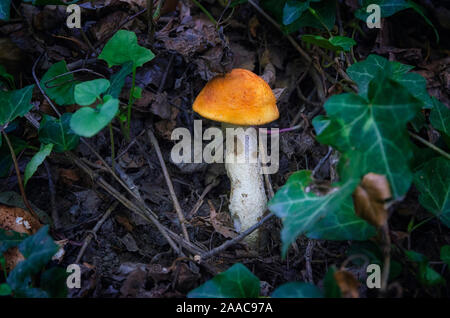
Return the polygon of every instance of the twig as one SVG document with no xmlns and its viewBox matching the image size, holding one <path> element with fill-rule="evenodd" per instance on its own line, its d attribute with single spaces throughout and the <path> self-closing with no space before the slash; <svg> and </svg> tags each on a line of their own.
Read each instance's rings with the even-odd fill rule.
<svg viewBox="0 0 450 318">
<path fill-rule="evenodd" d="M 83 244 L 79 252 L 75 261 L 75 263 L 79 263 L 84 253 L 92 239 L 96 234 L 96 233 L 114 210 L 117 207 L 118 203 L 116 200 L 107 210 L 102 217 L 96 224 L 94 228 L 90 231 L 85 239 Z"/>
<path fill-rule="evenodd" d="M 383 295 L 388 289 L 388 284 L 390 269 L 390 263 L 391 241 L 389 231 L 389 226 L 387 222 L 380 229 L 382 237 L 383 246 L 382 247 L 384 258 L 383 268 L 381 276 L 381 286 L 380 293 Z"/>
<path fill-rule="evenodd" d="M 19 167 L 15 153 L 14 148 L 13 148 L 9 138 L 4 130 L 1 131 L 10 151 L 13 161 L 18 181 L 19 188 L 22 196 L 23 201 L 26 206 L 32 215 L 39 221 L 39 217 L 33 209 L 27 198 L 23 184 Z"/>
<path fill-rule="evenodd" d="M 214 181 L 209 184 L 206 187 L 203 191 L 199 198 L 198 198 L 197 202 L 191 210 L 186 216 L 187 219 L 191 219 L 194 214 L 197 213 L 197 212 L 202 205 L 205 197 L 209 191 L 215 187 L 215 186 L 219 183 Z"/>
<path fill-rule="evenodd" d="M 48 182 L 50 195 L 51 213 L 52 218 L 52 222 L 55 229 L 59 229 L 61 224 L 60 225 L 60 221 L 56 204 L 56 195 L 55 186 L 53 181 L 51 172 L 50 167 L 47 160 L 46 161 L 45 159 L 44 164 L 47 174 Z"/>
<path fill-rule="evenodd" d="M 147 0 L 147 9 L 148 29 L 148 40 L 150 44 L 153 44 L 154 32 L 155 26 L 153 16 L 154 0 Z"/>
<path fill-rule="evenodd" d="M 314 249 L 315 241 L 310 239 L 309 238 L 308 243 L 305 253 L 305 260 L 306 272 L 307 278 L 310 283 L 314 283 L 313 276 L 312 268 L 311 264 L 313 249 Z"/>
<path fill-rule="evenodd" d="M 213 249 L 208 252 L 199 255 L 199 260 L 200 262 L 208 259 L 220 253 L 225 250 L 229 247 L 239 242 L 245 238 L 247 236 L 257 229 L 270 219 L 270 218 L 274 216 L 274 214 L 273 213 L 269 213 L 263 218 L 258 222 L 234 238 Z"/>
<path fill-rule="evenodd" d="M 411 132 L 409 132 L 410 136 L 419 141 L 431 149 L 443 156 L 447 159 L 450 160 L 450 154 L 449 154 L 443 150 L 431 143 L 419 136 Z"/>
<path fill-rule="evenodd" d="M 209 12 L 205 7 L 196 0 L 192 0 L 193 3 L 202 11 L 215 26 L 217 26 L 217 21 L 215 19 Z"/>
<path fill-rule="evenodd" d="M 162 169 L 173 203 L 174 207 L 176 211 L 185 240 L 189 242 L 189 236 L 186 227 L 186 221 L 180 205 L 174 190 L 172 182 L 166 166 L 157 140 L 152 131 L 148 129 L 148 135 L 154 147 Z"/>
</svg>

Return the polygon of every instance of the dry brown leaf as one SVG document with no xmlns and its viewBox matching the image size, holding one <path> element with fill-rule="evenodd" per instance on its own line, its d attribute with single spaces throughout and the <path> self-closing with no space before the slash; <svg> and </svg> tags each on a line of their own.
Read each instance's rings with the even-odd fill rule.
<svg viewBox="0 0 450 318">
<path fill-rule="evenodd" d="M 75 170 L 71 169 L 66 169 L 60 168 L 59 170 L 58 168 L 59 175 L 60 177 L 64 184 L 71 185 L 75 182 L 76 182 L 80 180 L 80 178 L 78 174 Z"/>
<path fill-rule="evenodd" d="M 233 238 L 237 236 L 237 233 L 231 228 L 223 224 L 223 221 L 220 220 L 220 216 L 216 211 L 211 201 L 209 200 L 208 199 L 208 203 L 210 207 L 210 221 L 215 230 L 222 235 L 227 238 Z"/>
<path fill-rule="evenodd" d="M 359 293 L 358 289 L 359 285 L 359 282 L 353 274 L 347 271 L 341 270 L 334 272 L 334 277 L 339 288 L 341 292 L 341 296 L 344 298 L 359 298 Z"/>
<path fill-rule="evenodd" d="M 392 197 L 392 196 L 388 180 L 385 176 L 372 173 L 365 175 L 361 183 L 356 189 L 353 195 L 355 211 L 357 215 L 377 227 L 382 227 L 387 222 L 388 216 L 386 201 Z"/>
</svg>

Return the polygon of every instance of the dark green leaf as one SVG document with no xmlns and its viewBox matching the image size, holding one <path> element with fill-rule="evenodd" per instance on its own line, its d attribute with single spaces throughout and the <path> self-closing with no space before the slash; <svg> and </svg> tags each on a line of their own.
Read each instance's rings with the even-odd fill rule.
<svg viewBox="0 0 450 318">
<path fill-rule="evenodd" d="M 415 174 L 414 179 L 414 183 L 421 193 L 419 197 L 419 201 L 422 206 L 435 215 L 448 227 L 450 227 L 450 161 L 442 157 L 437 157 L 426 163 L 422 169 Z"/>
<path fill-rule="evenodd" d="M 117 65 L 121 65 L 127 62 L 133 61 L 134 67 L 139 67 L 151 60 L 155 57 L 152 51 L 143 47 L 138 45 L 136 33 L 125 30 L 119 30 L 107 43 L 103 49 L 103 50 L 98 58 L 106 61 L 110 67 Z"/>
<path fill-rule="evenodd" d="M 7 231 L 3 229 L 0 228 L 0 256 L 10 248 L 19 245 L 22 241 L 28 237 L 28 235 L 22 233 L 18 233 L 13 231 Z"/>
<path fill-rule="evenodd" d="M 63 268 L 58 267 L 54 267 L 44 272 L 41 276 L 40 283 L 40 288 L 48 293 L 50 297 L 55 298 L 66 298 L 68 293 L 66 281 L 68 274 Z"/>
<path fill-rule="evenodd" d="M 72 113 L 64 113 L 59 120 L 51 116 L 45 115 L 41 123 L 39 131 L 39 140 L 44 144 L 54 144 L 53 151 L 58 152 L 62 152 L 69 151 L 74 149 L 78 146 L 79 140 L 79 136 L 74 133 L 70 128 L 70 121 L 72 117 Z"/>
<path fill-rule="evenodd" d="M 287 1 L 283 9 L 283 23 L 284 25 L 288 25 L 294 22 L 301 17 L 302 14 L 308 9 L 310 5 L 310 1 L 303 1 L 305 2 L 294 0 L 289 0 L 291 1 Z"/>
<path fill-rule="evenodd" d="M 10 150 L 6 142 L 3 142 L 1 146 L 0 147 L 0 177 L 4 177 L 8 175 L 12 166 L 13 162 L 11 155 Z M 27 146 L 26 142 L 19 138 L 17 138 L 13 136 L 9 136 L 9 138 L 15 153 L 17 155 L 23 150 L 27 148 Z"/>
<path fill-rule="evenodd" d="M 95 135 L 110 123 L 117 113 L 119 108 L 119 100 L 107 95 L 104 99 L 104 103 L 99 105 L 94 109 L 90 107 L 84 107 L 75 112 L 72 117 L 70 121 L 70 126 L 73 131 L 80 136 L 87 137 L 91 137 Z"/>
<path fill-rule="evenodd" d="M 219 274 L 199 287 L 189 292 L 188 297 L 191 298 L 255 298 L 259 297 L 260 289 L 260 280 L 254 275 L 242 264 L 239 263 L 234 265 L 224 272 Z"/>
<path fill-rule="evenodd" d="M 11 295 L 12 291 L 8 284 L 4 283 L 2 284 L 0 284 L 0 296 L 6 296 Z"/>
<path fill-rule="evenodd" d="M 127 62 L 121 67 L 120 71 L 111 76 L 110 83 L 111 81 L 111 85 L 106 93 L 106 95 L 110 95 L 114 98 L 119 98 L 120 94 L 125 82 L 126 77 L 130 74 L 132 73 L 133 63 L 131 62 Z"/>
<path fill-rule="evenodd" d="M 74 89 L 75 85 L 79 83 L 79 81 L 75 81 L 72 73 L 60 77 L 56 77 L 58 76 L 67 73 L 68 71 L 65 60 L 53 64 L 45 74 L 41 80 L 40 84 L 43 89 L 47 95 L 59 105 L 71 105 L 75 103 L 74 96 Z"/>
<path fill-rule="evenodd" d="M 354 40 L 350 38 L 339 36 L 335 36 L 329 39 L 327 39 L 319 35 L 304 35 L 301 37 L 302 41 L 316 45 L 320 47 L 334 51 L 349 51 L 352 46 L 356 44 Z"/>
<path fill-rule="evenodd" d="M 387 17 L 391 16 L 400 11 L 409 8 L 409 6 L 406 0 L 360 0 L 361 8 L 356 11 L 355 16 L 365 22 L 370 13 L 367 12 L 367 7 L 371 4 L 375 4 L 380 6 L 381 12 L 381 17 Z"/>
<path fill-rule="evenodd" d="M 25 258 L 25 260 L 19 263 L 10 273 L 7 280 L 8 285 L 19 295 L 27 295 L 30 288 L 31 276 L 36 274 L 50 261 L 52 257 L 58 250 L 58 245 L 56 245 L 48 233 L 49 226 L 46 225 L 33 235 L 22 241 L 19 245 L 19 250 Z M 43 295 L 46 293 L 32 289 L 31 291 L 33 295 Z"/>
<path fill-rule="evenodd" d="M 13 89 L 15 85 L 14 81 L 14 77 L 10 74 L 8 73 L 4 67 L 0 65 L 0 78 L 3 78 L 10 87 L 12 89 Z"/>
<path fill-rule="evenodd" d="M 440 256 L 441 260 L 449 266 L 450 266 L 450 245 L 444 245 L 446 246 L 442 246 L 440 252 Z"/>
<path fill-rule="evenodd" d="M 31 101 L 34 85 L 30 85 L 25 88 L 11 91 L 0 91 L 0 125 L 5 125 L 17 118 L 22 116 L 29 112 L 32 107 Z"/>
<path fill-rule="evenodd" d="M 313 285 L 308 283 L 298 282 L 291 282 L 284 284 L 279 287 L 270 295 L 274 298 L 323 298 L 323 295 L 320 289 Z"/>
<path fill-rule="evenodd" d="M 37 169 L 50 154 L 52 150 L 54 145 L 52 144 L 41 144 L 41 147 L 39 151 L 35 154 L 27 165 L 25 170 L 24 177 L 24 183 L 25 187 L 28 181 L 33 175 L 36 171 Z"/>
<path fill-rule="evenodd" d="M 435 98 L 433 98 L 433 107 L 430 113 L 430 122 L 435 129 L 436 129 L 447 136 L 450 136 L 450 109 L 438 100 Z"/>
<path fill-rule="evenodd" d="M 10 4 L 11 0 L 2 0 L 0 3 L 0 20 L 8 20 L 10 16 Z"/>
<path fill-rule="evenodd" d="M 336 184 L 334 189 L 327 194 L 322 196 L 316 195 L 311 189 L 312 180 L 310 171 L 303 170 L 292 174 L 284 186 L 278 190 L 274 197 L 268 204 L 268 208 L 279 217 L 283 219 L 283 229 L 281 233 L 282 243 L 283 241 L 282 252 L 284 257 L 290 244 L 294 242 L 299 235 L 312 231 L 320 233 L 320 229 L 316 227 L 316 223 L 327 215 L 335 214 L 340 212 L 342 203 L 351 195 L 359 182 L 359 179 L 351 179 L 343 184 Z M 327 225 L 333 221 L 323 223 L 323 225 Z"/>
<path fill-rule="evenodd" d="M 368 100 L 358 95 L 352 94 L 345 94 L 335 95 L 328 99 L 324 106 L 329 117 L 333 120 L 340 120 L 349 132 L 349 138 L 351 145 L 363 154 L 361 173 L 365 174 L 371 172 L 385 175 L 389 181 L 394 198 L 399 198 L 407 192 L 412 182 L 412 174 L 409 168 L 409 161 L 412 155 L 411 144 L 406 129 L 406 125 L 421 108 L 422 103 L 410 94 L 408 90 L 398 83 L 385 77 L 382 73 L 378 73 L 376 78 L 369 83 Z"/>
<path fill-rule="evenodd" d="M 324 285 L 325 297 L 328 298 L 341 298 L 341 291 L 334 277 L 336 270 L 335 266 L 331 266 L 325 275 L 324 280 Z"/>
</svg>

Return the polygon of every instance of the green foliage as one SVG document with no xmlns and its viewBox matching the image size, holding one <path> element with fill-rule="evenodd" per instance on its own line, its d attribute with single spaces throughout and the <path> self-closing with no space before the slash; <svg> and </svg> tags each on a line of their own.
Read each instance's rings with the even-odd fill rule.
<svg viewBox="0 0 450 318">
<path fill-rule="evenodd" d="M 29 85 L 22 89 L 15 90 L 11 91 L 0 91 L 0 126 L 6 125 L 11 122 L 18 117 L 25 115 L 32 107 L 31 101 L 34 85 Z"/>
<path fill-rule="evenodd" d="M 60 76 L 68 72 L 67 66 L 64 60 L 57 63 L 53 64 L 45 74 L 41 80 L 40 84 L 43 89 L 50 99 L 54 100 L 58 105 L 71 105 L 75 103 L 74 96 L 74 86 L 80 82 L 75 80 L 72 73 Z"/>
<path fill-rule="evenodd" d="M 8 20 L 10 16 L 10 6 L 11 0 L 2 0 L 0 3 L 0 20 Z"/>
<path fill-rule="evenodd" d="M 26 187 L 26 185 L 28 181 L 33 175 L 36 171 L 39 166 L 43 163 L 47 156 L 49 156 L 52 150 L 54 145 L 50 143 L 51 144 L 41 144 L 41 147 L 39 151 L 35 154 L 27 165 L 25 170 L 24 177 L 24 184 Z"/>
<path fill-rule="evenodd" d="M 21 262 L 9 273 L 6 282 L 13 292 L 15 297 L 49 297 L 54 295 L 56 289 L 55 286 L 62 286 L 62 274 L 52 278 L 51 275 L 54 271 L 42 276 L 44 283 L 42 281 L 40 288 L 34 287 L 32 283 L 32 277 L 40 272 L 50 261 L 52 257 L 58 250 L 58 245 L 55 244 L 48 233 L 48 226 L 43 226 L 38 232 L 22 241 L 18 246 L 19 250 L 26 259 Z M 59 291 L 57 294 L 62 295 Z M 51 283 L 51 279 L 55 280 Z"/>
<path fill-rule="evenodd" d="M 433 98 L 433 107 L 430 113 L 429 119 L 432 126 L 447 137 L 450 137 L 450 109 L 438 100 L 435 98 Z"/>
<path fill-rule="evenodd" d="M 54 151 L 59 153 L 72 150 L 78 146 L 79 140 L 79 136 L 72 131 L 70 127 L 70 121 L 72 117 L 72 113 L 64 113 L 59 120 L 53 117 L 48 115 L 44 115 L 43 119 L 40 126 L 39 133 L 39 139 L 41 143 L 46 144 L 54 144 L 53 151 Z"/>
<path fill-rule="evenodd" d="M 75 86 L 74 94 L 75 102 L 80 105 L 87 106 L 93 104 L 96 100 L 100 98 L 100 96 L 108 90 L 110 86 L 110 82 L 105 79 L 97 79 L 91 81 L 83 82 Z"/>
<path fill-rule="evenodd" d="M 123 64 L 121 68 L 118 72 L 111 76 L 110 83 L 111 83 L 106 95 L 110 95 L 114 98 L 119 98 L 120 94 L 121 91 L 124 85 L 126 77 L 132 73 L 133 66 L 133 62 L 128 62 L 124 64 Z"/>
<path fill-rule="evenodd" d="M 4 67 L 0 65 L 0 79 L 2 79 L 9 85 L 11 89 L 14 89 L 15 85 L 14 81 L 14 77 L 10 74 L 8 73 Z"/>
<path fill-rule="evenodd" d="M 274 298 L 323 298 L 323 294 L 319 288 L 311 284 L 302 282 L 291 282 L 284 284 L 279 287 L 270 295 Z"/>
<path fill-rule="evenodd" d="M 70 127 L 77 135 L 85 137 L 91 137 L 95 135 L 110 123 L 117 113 L 119 108 L 119 100 L 108 95 L 103 98 L 103 103 L 98 105 L 97 105 L 95 109 L 90 107 L 84 107 L 75 112 L 72 117 L 70 121 Z"/>
<path fill-rule="evenodd" d="M 319 196 L 312 190 L 312 183 L 311 172 L 303 170 L 292 174 L 284 186 L 278 190 L 274 197 L 269 203 L 268 208 L 279 217 L 283 220 L 283 229 L 281 233 L 281 238 L 283 243 L 282 250 L 283 257 L 285 255 L 290 244 L 294 242 L 297 237 L 302 234 L 306 234 L 318 239 L 325 237 L 328 239 L 341 240 L 355 239 L 356 240 L 364 240 L 373 235 L 374 231 L 366 222 L 356 216 L 352 207 L 349 207 L 349 199 L 359 182 L 358 178 L 349 179 L 344 183 L 334 184 L 332 190 L 327 194 Z"/>
<path fill-rule="evenodd" d="M 319 35 L 303 35 L 301 38 L 304 42 L 316 45 L 323 48 L 337 52 L 342 51 L 348 51 L 357 43 L 352 39 L 347 37 L 341 36 L 334 36 L 329 39 L 327 39 Z"/>
<path fill-rule="evenodd" d="M 6 177 L 9 173 L 13 163 L 10 150 L 6 142 L 3 142 L 0 148 L 0 177 Z M 27 143 L 21 139 L 13 136 L 9 136 L 10 141 L 12 145 L 16 157 L 20 152 L 28 147 Z"/>
<path fill-rule="evenodd" d="M 428 286 L 434 286 L 438 285 L 445 284 L 445 280 L 440 274 L 430 267 L 428 259 L 424 255 L 414 251 L 405 251 L 406 257 L 412 262 L 417 263 L 418 267 L 417 278 L 423 285 Z"/>
<path fill-rule="evenodd" d="M 234 265 L 227 270 L 217 275 L 212 279 L 190 292 L 187 296 L 190 298 L 255 298 L 259 297 L 260 291 L 260 280 L 254 275 L 242 264 L 239 263 Z"/>
<path fill-rule="evenodd" d="M 155 55 L 149 50 L 138 45 L 136 33 L 125 30 L 119 30 L 107 43 L 103 49 L 99 57 L 107 62 L 109 67 L 117 65 L 121 65 L 129 61 L 133 62 L 133 66 L 136 68 L 141 66 L 155 57 Z"/>
<path fill-rule="evenodd" d="M 23 240 L 27 238 L 28 236 L 27 234 L 19 233 L 12 231 L 7 231 L 3 229 L 0 228 L 0 258 L 2 257 L 3 253 L 5 253 L 8 249 L 16 246 L 20 244 Z"/>
<path fill-rule="evenodd" d="M 448 227 L 450 227 L 450 161 L 442 157 L 437 157 L 426 163 L 421 170 L 416 173 L 414 177 L 414 183 L 421 193 L 419 197 L 419 201 L 422 206 L 435 215 Z"/>
</svg>

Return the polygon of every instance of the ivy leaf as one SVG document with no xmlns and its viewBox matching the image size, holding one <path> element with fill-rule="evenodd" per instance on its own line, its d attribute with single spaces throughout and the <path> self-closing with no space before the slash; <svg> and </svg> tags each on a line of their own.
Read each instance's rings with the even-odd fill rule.
<svg viewBox="0 0 450 318">
<path fill-rule="evenodd" d="M 8 284 L 4 283 L 2 284 L 0 284 L 0 296 L 7 296 L 12 294 L 12 291 Z"/>
<path fill-rule="evenodd" d="M 41 143 L 46 144 L 54 144 L 53 151 L 59 153 L 69 151 L 74 149 L 78 146 L 79 140 L 79 136 L 72 131 L 70 127 L 70 122 L 72 115 L 71 113 L 64 113 L 59 120 L 53 117 L 45 114 L 39 129 L 39 139 Z"/>
<path fill-rule="evenodd" d="M 412 174 L 409 168 L 409 161 L 412 156 L 410 143 L 406 128 L 407 122 L 412 119 L 421 108 L 422 103 L 410 94 L 408 90 L 394 80 L 387 78 L 382 73 L 378 73 L 376 78 L 370 82 L 367 100 L 357 94 L 342 94 L 332 96 L 325 104 L 325 108 L 329 117 L 334 120 L 340 120 L 349 131 L 349 139 L 354 148 L 363 153 L 362 173 L 366 174 L 370 172 L 385 175 L 391 186 L 394 198 L 398 198 L 404 195 L 409 189 L 412 179 Z"/>
<path fill-rule="evenodd" d="M 313 27 L 319 29 L 324 29 L 324 24 L 328 29 L 332 29 L 335 23 L 336 15 L 335 16 L 336 8 L 336 0 L 324 0 L 322 1 L 316 1 L 316 3 L 311 3 L 310 7 L 312 10 L 306 11 L 294 24 L 297 28 L 309 27 Z M 315 12 L 314 16 L 311 12 Z"/>
<path fill-rule="evenodd" d="M 124 64 L 123 64 L 121 68 L 118 72 L 113 75 L 112 75 L 110 80 L 111 84 L 107 92 L 106 91 L 106 95 L 110 95 L 114 98 L 119 98 L 120 94 L 125 82 L 126 77 L 130 74 L 132 73 L 133 64 L 132 62 L 128 62 Z"/>
<path fill-rule="evenodd" d="M 50 297 L 55 298 L 66 298 L 68 293 L 66 281 L 68 274 L 63 268 L 58 267 L 54 267 L 47 270 L 41 275 L 40 282 L 40 288 L 49 294 Z"/>
<path fill-rule="evenodd" d="M 316 138 L 320 143 L 328 145 L 333 145 L 334 148 L 342 153 L 349 151 L 354 150 L 350 142 L 349 138 L 350 130 L 340 121 L 336 119 L 332 120 L 325 116 L 319 115 L 314 118 L 312 122 L 314 128 L 316 132 Z"/>
<path fill-rule="evenodd" d="M 24 178 L 24 184 L 26 187 L 26 185 L 28 181 L 33 175 L 36 171 L 37 169 L 50 154 L 52 150 L 54 145 L 50 143 L 51 144 L 41 144 L 41 147 L 39 151 L 35 154 L 27 165 L 25 169 Z"/>
<path fill-rule="evenodd" d="M 431 123 L 433 127 L 445 135 L 450 137 L 450 109 L 438 100 L 435 98 L 433 98 L 433 107 L 430 113 L 430 117 L 429 118 Z"/>
<path fill-rule="evenodd" d="M 346 183 L 340 184 L 335 184 L 333 189 L 328 194 L 321 196 L 316 195 L 311 189 L 311 171 L 302 170 L 291 175 L 285 185 L 279 189 L 268 205 L 268 208 L 275 214 L 283 220 L 283 228 L 281 234 L 281 238 L 283 243 L 282 250 L 283 257 L 286 253 L 288 248 L 296 239 L 299 235 L 304 234 L 310 231 L 318 231 L 316 224 L 319 220 L 327 215 L 339 213 L 343 201 L 350 196 L 356 187 L 359 181 L 358 179 L 349 179 Z"/>
<path fill-rule="evenodd" d="M 10 88 L 14 88 L 15 84 L 14 81 L 14 77 L 10 74 L 8 73 L 4 67 L 0 65 L 0 78 L 3 78 L 10 87 Z"/>
<path fill-rule="evenodd" d="M 23 233 L 20 233 L 12 231 L 7 231 L 3 229 L 0 228 L 0 257 L 1 259 L 3 253 L 7 251 L 9 248 L 14 247 L 18 245 L 25 239 L 29 236 L 28 235 Z"/>
<path fill-rule="evenodd" d="M 355 16 L 365 22 L 370 13 L 367 12 L 367 7 L 372 4 L 379 5 L 381 10 L 381 17 L 387 17 L 391 16 L 400 11 L 409 8 L 409 6 L 406 0 L 360 0 L 361 8 L 356 11 Z"/>
<path fill-rule="evenodd" d="M 105 79 L 94 79 L 96 80 L 87 81 L 76 85 L 74 89 L 74 97 L 76 103 L 83 106 L 87 106 L 93 104 L 103 93 L 107 91 L 110 86 L 110 82 Z"/>
<path fill-rule="evenodd" d="M 288 25 L 294 22 L 301 17 L 304 12 L 307 11 L 310 5 L 310 1 L 304 1 L 304 2 L 293 0 L 289 0 L 291 1 L 287 1 L 283 9 L 283 23 L 284 25 Z"/>
<path fill-rule="evenodd" d="M 188 293 L 188 298 L 255 298 L 259 297 L 260 291 L 260 282 L 258 278 L 242 264 L 237 263 L 225 271 L 217 275 L 212 279 Z"/>
<path fill-rule="evenodd" d="M 311 284 L 302 282 L 290 282 L 285 284 L 284 284 L 279 287 L 272 293 L 271 297 L 276 298 L 323 298 L 323 294 L 319 288 Z"/>
<path fill-rule="evenodd" d="M 307 237 L 312 239 L 333 240 L 350 240 L 363 241 L 368 239 L 376 234 L 375 228 L 359 217 L 355 213 L 352 198 L 350 197 L 344 198 L 339 211 L 335 213 L 329 213 L 312 226 L 312 227 L 306 234 Z"/>
<path fill-rule="evenodd" d="M 414 183 L 421 193 L 419 197 L 419 201 L 422 206 L 430 212 L 437 216 L 447 227 L 450 227 L 450 161 L 442 157 L 437 157 L 425 164 L 422 169 L 415 174 L 414 179 Z"/>
<path fill-rule="evenodd" d="M 21 89 L 10 91 L 0 91 L 0 125 L 5 125 L 11 122 L 18 117 L 23 116 L 31 110 L 32 106 L 31 101 L 34 85 L 30 85 Z"/>
<path fill-rule="evenodd" d="M 405 254 L 409 260 L 413 262 L 418 263 L 418 279 L 423 285 L 428 286 L 434 286 L 442 284 L 445 284 L 445 279 L 437 272 L 429 266 L 429 262 L 426 256 L 420 253 L 413 251 L 405 251 Z"/>
<path fill-rule="evenodd" d="M 119 107 L 119 103 L 118 99 L 113 98 L 107 94 L 104 99 L 104 103 L 97 106 L 96 109 L 89 107 L 84 107 L 75 112 L 72 117 L 70 121 L 70 127 L 77 135 L 85 137 L 91 137 L 95 135 L 111 122 L 116 115 L 118 111 Z"/>
<path fill-rule="evenodd" d="M 155 57 L 152 51 L 143 47 L 138 45 L 136 33 L 125 30 L 119 30 L 107 43 L 103 49 L 103 50 L 98 58 L 106 61 L 109 67 L 117 65 L 121 65 L 129 61 L 133 62 L 133 66 L 136 68 L 141 66 Z"/>
<path fill-rule="evenodd" d="M 74 86 L 80 82 L 75 80 L 73 74 L 70 73 L 60 77 L 57 77 L 68 72 L 67 66 L 64 60 L 57 63 L 53 64 L 45 74 L 41 80 L 40 84 L 43 89 L 50 99 L 54 100 L 58 105 L 71 105 L 75 103 L 74 96 Z"/>
<path fill-rule="evenodd" d="M 7 279 L 7 283 L 14 291 L 17 297 L 31 295 L 43 296 L 47 294 L 30 287 L 31 280 L 31 276 L 37 274 L 51 259 L 54 254 L 58 251 L 58 247 L 48 233 L 49 227 L 50 226 L 46 225 L 33 235 L 29 237 L 19 244 L 19 250 L 25 258 L 25 260 L 19 263 L 10 273 Z"/>
<path fill-rule="evenodd" d="M 304 42 L 313 44 L 323 48 L 338 52 L 341 51 L 348 51 L 357 43 L 352 39 L 347 37 L 341 36 L 335 36 L 327 39 L 319 35 L 303 35 L 301 38 Z"/>
<path fill-rule="evenodd" d="M 10 6 L 11 0 L 2 0 L 0 3 L 0 20 L 9 20 L 10 14 Z"/>
</svg>

